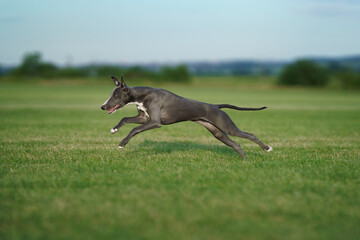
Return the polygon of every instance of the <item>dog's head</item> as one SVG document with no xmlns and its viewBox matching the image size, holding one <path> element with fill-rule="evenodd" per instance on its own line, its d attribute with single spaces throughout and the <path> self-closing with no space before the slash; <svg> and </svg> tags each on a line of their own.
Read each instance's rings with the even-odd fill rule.
<svg viewBox="0 0 360 240">
<path fill-rule="evenodd" d="M 129 89 L 125 83 L 123 79 L 123 75 L 121 75 L 121 83 L 116 77 L 112 76 L 111 76 L 116 86 L 113 90 L 109 98 L 101 107 L 102 110 L 107 110 L 109 114 L 113 113 L 124 106 L 128 103 L 129 103 L 130 98 L 130 94 Z"/>
</svg>

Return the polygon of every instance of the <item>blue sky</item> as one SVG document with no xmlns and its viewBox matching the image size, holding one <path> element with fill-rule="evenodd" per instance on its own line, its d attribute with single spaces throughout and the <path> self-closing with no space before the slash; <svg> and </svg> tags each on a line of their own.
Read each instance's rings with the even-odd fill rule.
<svg viewBox="0 0 360 240">
<path fill-rule="evenodd" d="M 286 60 L 307 56 L 339 56 L 360 54 L 360 1 L 356 0 L 245 0 L 198 1 L 194 0 L 126 0 L 64 0 L 60 1 L 38 0 L 0 0 L 0 64 L 14 64 L 20 62 L 24 52 L 40 51 L 45 59 L 60 64 L 70 63 L 75 64 L 101 62 L 124 63 L 147 62 L 173 62 L 206 60 L 213 61 L 233 59 Z"/>
</svg>

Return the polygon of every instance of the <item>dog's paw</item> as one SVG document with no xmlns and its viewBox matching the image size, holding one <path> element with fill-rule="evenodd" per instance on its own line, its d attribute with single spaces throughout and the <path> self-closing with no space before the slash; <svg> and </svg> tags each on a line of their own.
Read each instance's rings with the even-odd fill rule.
<svg viewBox="0 0 360 240">
<path fill-rule="evenodd" d="M 268 147 L 270 148 L 265 151 L 268 152 L 269 152 L 273 150 L 274 149 L 270 146 Z"/>
<path fill-rule="evenodd" d="M 118 145 L 118 149 L 123 149 L 125 147 L 119 146 Z"/>
<path fill-rule="evenodd" d="M 111 128 L 111 134 L 113 134 L 119 131 L 118 130 L 117 128 L 113 128 L 112 130 Z"/>
</svg>

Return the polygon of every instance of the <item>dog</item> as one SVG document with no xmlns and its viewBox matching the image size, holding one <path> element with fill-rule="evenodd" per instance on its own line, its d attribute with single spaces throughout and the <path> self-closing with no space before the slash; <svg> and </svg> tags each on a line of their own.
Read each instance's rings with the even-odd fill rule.
<svg viewBox="0 0 360 240">
<path fill-rule="evenodd" d="M 144 131 L 161 127 L 161 125 L 167 125 L 184 121 L 193 121 L 207 128 L 213 135 L 217 139 L 233 149 L 241 155 L 244 160 L 247 160 L 245 155 L 239 144 L 236 143 L 227 136 L 229 135 L 244 138 L 252 141 L 256 143 L 264 150 L 269 152 L 274 149 L 270 146 L 266 145 L 259 140 L 254 134 L 241 131 L 224 111 L 220 110 L 222 108 L 228 108 L 238 110 L 255 111 L 264 109 L 267 107 L 255 108 L 249 108 L 239 107 L 227 104 L 209 104 L 190 99 L 184 98 L 166 90 L 148 87 L 128 87 L 124 81 L 122 74 L 120 82 L 115 76 L 111 76 L 116 86 L 113 90 L 109 98 L 101 107 L 102 110 L 107 110 L 109 114 L 113 114 L 117 110 L 129 104 L 136 104 L 139 115 L 132 117 L 124 117 L 115 127 L 110 130 L 113 135 L 124 125 L 128 123 L 142 124 L 132 129 L 128 135 L 120 142 L 119 147 L 121 149 L 129 142 L 132 137 Z"/>
</svg>

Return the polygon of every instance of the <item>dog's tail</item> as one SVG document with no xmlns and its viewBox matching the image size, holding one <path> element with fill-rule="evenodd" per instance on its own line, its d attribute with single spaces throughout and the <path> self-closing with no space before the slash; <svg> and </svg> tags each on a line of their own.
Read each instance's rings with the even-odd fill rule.
<svg viewBox="0 0 360 240">
<path fill-rule="evenodd" d="M 252 111 L 256 111 L 265 109 L 268 107 L 263 106 L 265 107 L 257 108 L 251 108 L 239 107 L 227 104 L 219 104 L 215 106 L 218 106 L 220 108 L 228 108 L 236 110 Z"/>
</svg>

